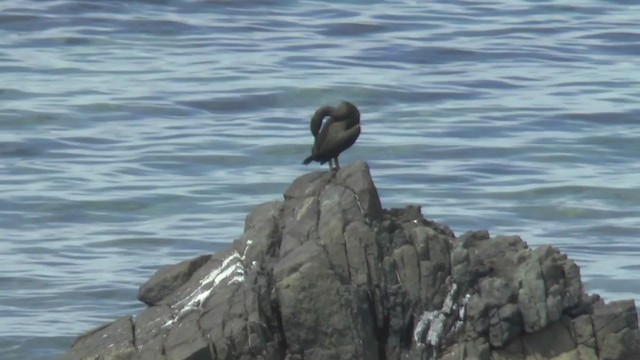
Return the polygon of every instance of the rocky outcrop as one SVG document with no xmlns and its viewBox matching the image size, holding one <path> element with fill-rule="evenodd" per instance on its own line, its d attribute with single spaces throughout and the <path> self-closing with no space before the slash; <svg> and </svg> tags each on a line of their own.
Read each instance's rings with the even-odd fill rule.
<svg viewBox="0 0 640 360">
<path fill-rule="evenodd" d="M 491 237 L 487 231 L 469 232 L 457 238 L 447 226 L 424 219 L 419 207 L 383 210 L 367 164 L 358 162 L 335 173 L 313 172 L 296 179 L 284 194 L 284 200 L 259 205 L 247 217 L 243 235 L 226 251 L 198 257 L 159 271 L 140 288 L 139 299 L 149 306 L 137 316 L 124 317 L 77 338 L 64 359 L 478 359 L 640 359 L 638 320 L 633 300 L 606 304 L 597 296 L 588 296 L 583 289 L 577 265 L 553 247 L 546 246 L 531 250 L 518 236 Z"/>
</svg>

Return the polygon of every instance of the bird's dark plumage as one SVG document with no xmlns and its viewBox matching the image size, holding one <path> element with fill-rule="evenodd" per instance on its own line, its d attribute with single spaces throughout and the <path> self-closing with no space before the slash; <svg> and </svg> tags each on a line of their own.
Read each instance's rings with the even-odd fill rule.
<svg viewBox="0 0 640 360">
<path fill-rule="evenodd" d="M 331 170 L 339 170 L 338 155 L 352 146 L 360 135 L 360 113 L 356 106 L 349 102 L 343 101 L 337 107 L 325 106 L 319 108 L 312 117 L 310 123 L 310 130 L 315 139 L 314 145 L 312 149 L 312 154 L 302 162 L 306 165 L 313 161 L 317 161 L 323 164 L 328 162 Z M 328 117 L 327 121 L 322 121 Z M 335 160 L 335 166 L 332 164 Z"/>
</svg>

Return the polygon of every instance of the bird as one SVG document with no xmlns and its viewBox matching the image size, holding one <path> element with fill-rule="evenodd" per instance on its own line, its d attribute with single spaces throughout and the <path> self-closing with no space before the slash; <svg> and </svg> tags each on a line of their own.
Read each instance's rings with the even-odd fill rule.
<svg viewBox="0 0 640 360">
<path fill-rule="evenodd" d="M 361 131 L 360 120 L 360 113 L 357 107 L 353 104 L 347 101 L 341 101 L 337 107 L 327 106 L 323 106 L 317 109 L 310 120 L 310 130 L 315 139 L 311 154 L 302 163 L 306 165 L 313 161 L 319 162 L 322 164 L 329 162 L 329 167 L 331 171 L 336 171 L 340 168 L 338 160 L 338 156 L 353 145 L 359 137 Z"/>
</svg>

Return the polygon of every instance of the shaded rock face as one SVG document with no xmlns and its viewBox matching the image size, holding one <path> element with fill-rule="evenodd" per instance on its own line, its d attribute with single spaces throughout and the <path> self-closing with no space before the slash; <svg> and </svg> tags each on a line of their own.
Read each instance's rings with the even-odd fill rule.
<svg viewBox="0 0 640 360">
<path fill-rule="evenodd" d="M 517 236 L 491 238 L 487 231 L 469 232 L 457 238 L 447 226 L 424 219 L 419 207 L 383 210 L 366 163 L 358 162 L 335 173 L 315 172 L 296 179 L 285 193 L 283 202 L 275 201 L 258 206 L 247 216 L 244 233 L 227 251 L 195 258 L 157 272 L 140 290 L 139 299 L 150 306 L 135 317 L 124 317 L 79 337 L 63 359 L 503 359 L 640 359 L 638 320 L 633 301 L 604 304 L 597 296 L 589 297 L 584 293 L 577 265 L 550 246 L 532 250 Z"/>
</svg>

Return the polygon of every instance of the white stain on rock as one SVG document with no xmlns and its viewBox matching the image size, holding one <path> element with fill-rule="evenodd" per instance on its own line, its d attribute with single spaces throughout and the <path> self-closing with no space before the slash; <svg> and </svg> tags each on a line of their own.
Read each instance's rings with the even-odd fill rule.
<svg viewBox="0 0 640 360">
<path fill-rule="evenodd" d="M 252 244 L 253 240 L 247 240 L 242 256 L 236 251 L 225 259 L 222 264 L 211 272 L 204 278 L 200 282 L 197 288 L 186 297 L 172 306 L 177 311 L 171 320 L 166 322 L 163 326 L 170 326 L 179 318 L 188 312 L 199 308 L 210 295 L 217 286 L 223 283 L 229 284 L 242 282 L 245 280 L 246 270 L 243 264 L 248 249 Z"/>
<path fill-rule="evenodd" d="M 459 304 L 455 301 L 457 290 L 457 285 L 453 284 L 443 304 L 442 309 L 438 310 L 424 312 L 415 326 L 413 336 L 417 346 L 420 347 L 430 346 L 436 350 L 442 339 L 444 333 L 445 321 L 452 316 L 456 317 L 454 327 L 456 332 L 464 322 L 465 308 L 470 296 L 469 294 L 463 297 Z"/>
</svg>

